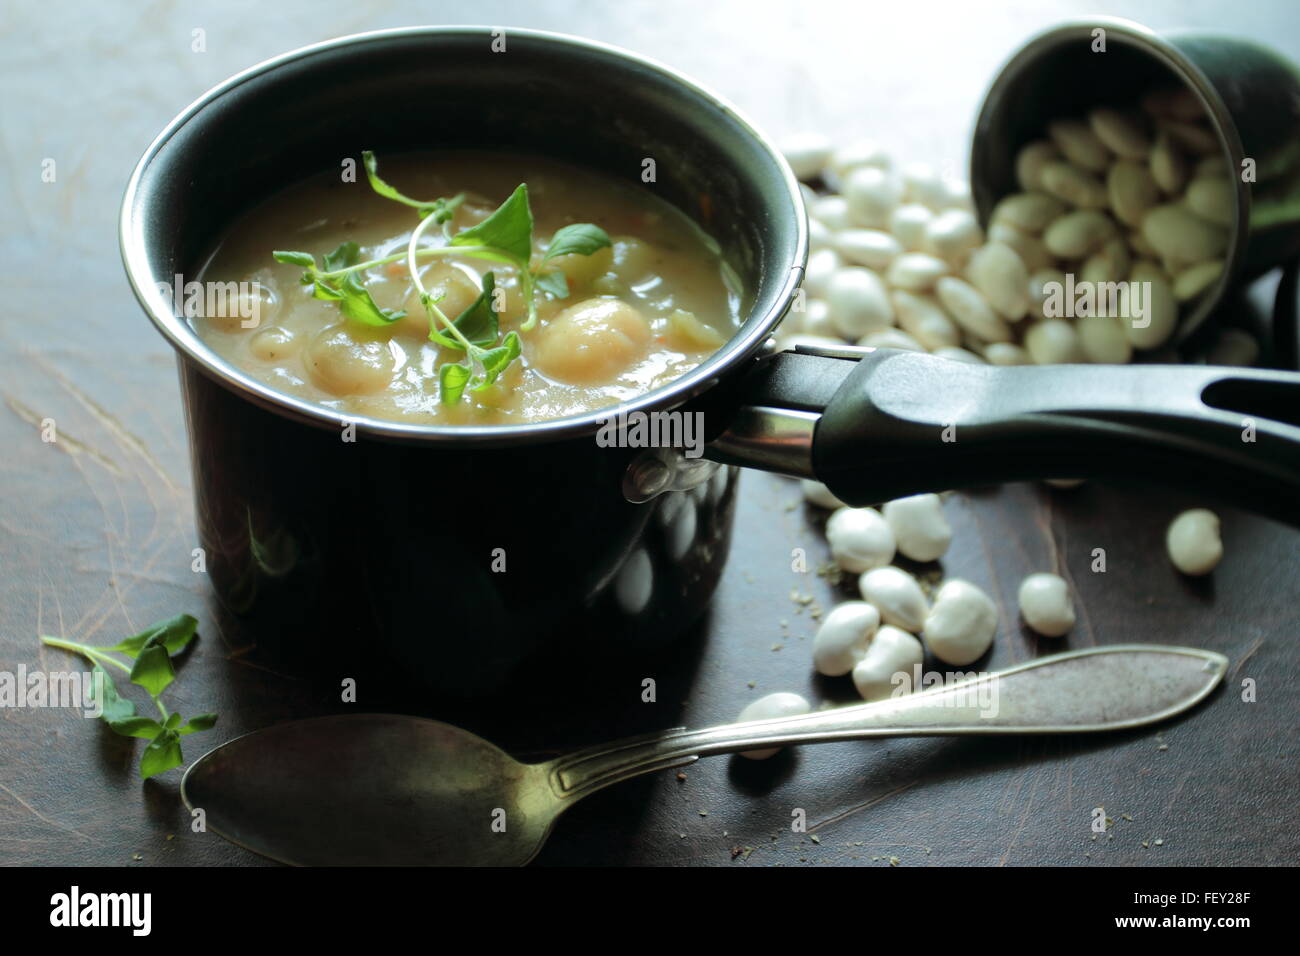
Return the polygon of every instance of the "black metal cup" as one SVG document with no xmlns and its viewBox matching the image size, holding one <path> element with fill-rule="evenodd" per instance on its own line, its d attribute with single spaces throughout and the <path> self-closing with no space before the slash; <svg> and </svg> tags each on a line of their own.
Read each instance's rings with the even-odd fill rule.
<svg viewBox="0 0 1300 956">
<path fill-rule="evenodd" d="M 1097 105 L 1132 106 L 1150 88 L 1180 86 L 1192 91 L 1202 105 L 1235 177 L 1236 214 L 1223 274 L 1216 285 L 1181 319 L 1175 342 L 1193 338 L 1234 288 L 1274 267 L 1290 263 L 1300 252 L 1300 76 L 1294 64 L 1267 48 L 1235 37 L 1192 31 L 1156 32 L 1132 21 L 1098 18 L 1064 23 L 1030 38 L 1003 66 L 990 86 L 977 119 L 970 160 L 971 187 L 979 219 L 986 224 L 998 199 L 1017 190 L 1014 159 L 1026 142 L 1043 137 L 1050 120 L 1078 115 Z M 1243 181 L 1242 162 L 1254 160 L 1256 182 Z M 1293 334 L 1293 320 L 1281 334 Z"/>
</svg>

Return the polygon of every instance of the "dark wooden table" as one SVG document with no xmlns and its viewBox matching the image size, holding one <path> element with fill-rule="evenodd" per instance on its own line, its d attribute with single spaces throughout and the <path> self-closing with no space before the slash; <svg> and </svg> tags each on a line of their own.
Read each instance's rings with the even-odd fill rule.
<svg viewBox="0 0 1300 956">
<path fill-rule="evenodd" d="M 874 135 L 905 159 L 961 171 L 975 108 L 994 69 L 1032 29 L 1088 12 L 1082 5 L 828 4 L 564 3 L 535 3 L 35 4 L 6 6 L 0 16 L 2 205 L 6 227 L 0 234 L 0 670 L 72 668 L 74 659 L 37 645 L 40 632 L 105 644 L 184 608 L 201 617 L 202 635 L 171 694 L 184 711 L 220 710 L 219 729 L 188 741 L 191 758 L 218 741 L 284 719 L 338 710 L 336 687 L 270 671 L 219 626 L 204 577 L 189 570 L 195 539 L 184 436 L 171 354 L 135 306 L 119 266 L 114 224 L 124 179 L 149 139 L 179 108 L 228 74 L 285 49 L 346 32 L 420 22 L 487 22 L 578 32 L 653 55 L 720 89 L 774 134 L 816 126 L 844 137 Z M 954 496 L 947 509 L 957 534 L 943 570 L 985 586 L 1000 604 L 1002 623 L 989 664 L 1000 667 L 1052 649 L 1129 641 L 1171 642 L 1216 649 L 1232 658 L 1228 685 L 1196 713 L 1154 730 L 1098 739 L 918 740 L 820 746 L 758 764 L 724 757 L 642 779 L 592 797 L 562 821 L 541 864 L 1293 864 L 1300 856 L 1295 820 L 1300 712 L 1296 532 L 1234 509 L 1222 509 L 1227 558 L 1209 580 L 1179 577 L 1163 557 L 1163 529 L 1176 510 L 1199 503 L 1170 488 L 1144 492 L 1094 484 L 1067 493 L 1029 484 Z M 364 706 L 457 719 L 524 755 L 675 725 L 727 721 L 758 694 L 793 689 L 817 701 L 851 701 L 851 686 L 815 677 L 809 663 L 814 610 L 844 596 L 818 575 L 790 572 L 790 548 L 807 547 L 814 567 L 827 557 L 817 514 L 805 509 L 793 482 L 755 473 L 744 476 L 733 556 L 708 619 L 686 640 L 650 659 L 611 664 L 578 695 L 542 685 L 508 713 L 462 710 L 420 700 L 367 696 Z M 134 775 L 139 747 L 66 710 L 0 709 L 0 864 L 257 864 L 261 859 L 187 827 L 175 771 L 143 786 Z M 1248 5 L 1173 2 L 1116 4 L 1108 11 L 1160 26 L 1217 26 L 1258 38 L 1300 58 L 1300 27 L 1287 1 Z M 1064 642 L 1038 641 L 1017 623 L 1014 593 L 1023 574 L 1050 568 L 1068 576 L 1078 593 L 1079 624 Z M 1093 841 L 1089 821 L 1097 805 L 1116 821 L 1110 834 Z M 639 702 L 643 677 L 659 680 L 659 704 Z M 43 444 L 40 423 L 54 418 L 61 440 Z M 1106 574 L 1088 569 L 1095 547 L 1108 553 Z M 791 833 L 794 810 L 806 810 L 810 833 Z M 44 160 L 55 160 L 56 181 L 42 181 Z M 1244 681 L 1254 682 L 1255 701 L 1242 701 Z"/>
</svg>

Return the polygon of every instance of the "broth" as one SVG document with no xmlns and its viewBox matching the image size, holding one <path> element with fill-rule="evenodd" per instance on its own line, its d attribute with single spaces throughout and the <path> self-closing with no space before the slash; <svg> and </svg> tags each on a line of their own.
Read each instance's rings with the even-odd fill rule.
<svg viewBox="0 0 1300 956">
<path fill-rule="evenodd" d="M 534 267 L 555 231 L 572 222 L 589 222 L 606 230 L 613 244 L 590 255 L 557 256 L 549 263 L 565 273 L 570 293 L 564 299 L 537 291 L 538 325 L 519 334 L 522 353 L 486 390 L 467 390 L 455 404 L 440 400 L 439 369 L 445 362 L 464 362 L 465 353 L 429 340 L 429 322 L 404 258 L 362 271 L 362 282 L 379 307 L 408 313 L 393 324 L 377 328 L 343 316 L 337 303 L 313 297 L 311 285 L 301 284 L 302 267 L 274 261 L 272 249 L 304 250 L 320 259 L 345 240 L 358 242 L 362 263 L 403 252 L 420 219 L 412 207 L 382 197 L 371 189 L 362 170 L 351 183 L 333 171 L 291 187 L 239 218 L 217 246 L 201 274 L 202 283 L 255 283 L 253 292 L 190 320 L 200 336 L 218 355 L 273 388 L 350 415 L 424 424 L 513 424 L 559 418 L 616 405 L 676 379 L 708 358 L 739 327 L 740 291 L 713 241 L 680 212 L 648 191 L 595 173 L 541 158 L 459 152 L 408 155 L 382 159 L 382 177 L 410 197 L 466 196 L 449 225 L 453 234 L 485 219 L 521 183 L 527 183 L 534 220 Z M 417 263 L 422 281 L 452 320 L 479 297 L 485 272 L 492 271 L 501 295 L 500 330 L 518 329 L 527 312 L 515 267 L 464 256 L 440 256 Z M 446 245 L 441 229 L 431 228 L 420 238 L 421 247 Z M 257 322 L 243 320 L 256 306 Z"/>
</svg>

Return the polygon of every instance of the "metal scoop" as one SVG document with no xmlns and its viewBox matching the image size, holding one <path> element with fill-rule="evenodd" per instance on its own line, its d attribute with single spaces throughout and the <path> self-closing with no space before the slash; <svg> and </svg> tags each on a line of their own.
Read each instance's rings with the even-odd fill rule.
<svg viewBox="0 0 1300 956">
<path fill-rule="evenodd" d="M 560 815 L 582 797 L 611 784 L 651 771 L 683 765 L 705 756 L 779 746 L 895 736 L 1074 733 L 1120 730 L 1154 723 L 1183 712 L 1205 698 L 1224 676 L 1228 659 L 1216 652 L 1154 645 L 1118 645 L 1059 654 L 956 683 L 882 701 L 791 717 L 726 725 L 699 730 L 676 729 L 585 749 L 543 763 L 523 764 L 472 733 L 438 721 L 397 715 L 347 715 L 284 723 L 234 739 L 201 757 L 184 775 L 181 794 L 189 810 L 203 809 L 208 829 L 237 844 L 280 862 L 301 865 L 524 865 L 537 854 Z"/>
</svg>

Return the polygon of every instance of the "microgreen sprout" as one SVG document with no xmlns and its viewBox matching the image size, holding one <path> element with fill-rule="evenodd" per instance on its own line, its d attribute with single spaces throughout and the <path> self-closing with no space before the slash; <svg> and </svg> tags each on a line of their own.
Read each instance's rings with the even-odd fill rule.
<svg viewBox="0 0 1300 956">
<path fill-rule="evenodd" d="M 465 353 L 465 363 L 444 362 L 439 369 L 440 399 L 449 405 L 458 402 L 467 388 L 477 392 L 490 387 L 521 353 L 520 332 L 529 332 L 537 324 L 537 291 L 559 300 L 569 295 L 566 277 L 560 269 L 548 266 L 557 255 L 590 255 L 612 244 L 601 228 L 587 223 L 573 223 L 557 230 L 535 268 L 532 263 L 534 223 L 526 184 L 520 184 L 492 214 L 475 225 L 452 233 L 451 224 L 465 194 L 425 201 L 406 196 L 380 177 L 374 153 L 361 153 L 370 186 L 378 195 L 414 208 L 421 220 L 412 233 L 405 252 L 363 262 L 356 242 L 345 242 L 325 256 L 319 268 L 313 254 L 296 251 L 274 251 L 275 260 L 304 268 L 301 282 L 312 287 L 315 298 L 337 302 L 344 316 L 367 326 L 385 327 L 406 316 L 404 311 L 379 308 L 359 277 L 369 269 L 406 259 L 411 280 L 429 317 L 429 339 L 441 346 Z M 512 267 L 516 271 L 527 314 L 517 329 L 501 334 L 496 277 L 491 270 L 484 274 L 481 295 L 453 321 L 437 306 L 442 297 L 434 297 L 425 287 L 418 271 L 419 260 L 447 256 L 473 258 Z M 433 226 L 441 226 L 446 242 L 440 246 L 421 245 L 421 240 Z"/>
<path fill-rule="evenodd" d="M 184 720 L 178 712 L 169 711 L 160 697 L 176 677 L 171 657 L 188 645 L 195 635 L 198 622 L 191 615 L 181 614 L 153 625 L 145 630 L 110 647 L 97 647 L 50 636 L 40 637 L 43 644 L 80 653 L 92 663 L 92 692 L 100 707 L 102 717 L 111 729 L 122 736 L 142 738 L 150 741 L 141 758 L 139 773 L 143 780 L 183 764 L 180 737 L 212 728 L 218 715 L 205 713 Z M 134 702 L 120 695 L 104 664 L 128 674 L 130 682 L 145 689 L 159 714 L 159 718 L 137 715 Z M 131 663 L 122 662 L 115 654 L 123 654 Z"/>
</svg>

